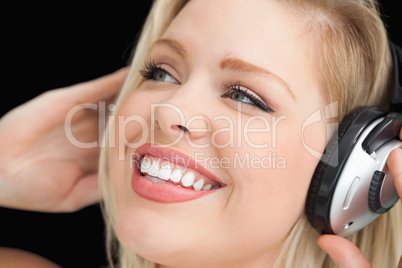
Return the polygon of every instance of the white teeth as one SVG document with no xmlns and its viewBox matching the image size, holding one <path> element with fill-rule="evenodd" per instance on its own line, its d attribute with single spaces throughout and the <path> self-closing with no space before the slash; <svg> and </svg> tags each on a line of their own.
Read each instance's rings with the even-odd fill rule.
<svg viewBox="0 0 402 268">
<path fill-rule="evenodd" d="M 182 176 L 182 170 L 180 169 L 175 169 L 170 176 L 170 180 L 172 180 L 172 181 L 177 183 L 178 182 L 181 180 Z"/>
<path fill-rule="evenodd" d="M 183 177 L 183 173 L 186 171 L 181 167 L 173 167 L 172 163 L 166 161 L 162 161 L 158 158 L 156 159 L 152 157 L 148 156 L 144 156 L 143 160 L 142 160 L 140 169 L 144 176 L 150 180 L 155 183 L 165 183 L 174 185 L 178 187 L 182 186 L 187 187 L 193 186 L 194 190 L 211 190 L 220 188 L 220 185 L 214 187 L 210 184 L 203 185 L 205 184 L 204 179 L 200 179 L 195 182 L 195 174 L 189 170 Z M 179 183 L 181 180 L 181 185 L 172 183 Z"/>
<path fill-rule="evenodd" d="M 144 157 L 144 158 L 141 164 L 141 173 L 148 173 L 149 170 L 151 165 L 151 162 L 149 158 Z"/>
<path fill-rule="evenodd" d="M 182 183 L 183 186 L 188 187 L 192 185 L 193 185 L 195 178 L 195 177 L 194 173 L 190 172 L 189 172 L 181 179 Z"/>
<path fill-rule="evenodd" d="M 211 190 L 212 189 L 212 185 L 210 184 L 208 184 L 204 186 L 203 185 L 202 190 Z"/>
<path fill-rule="evenodd" d="M 172 167 L 171 169 L 170 163 L 169 163 L 166 162 L 161 164 L 161 168 L 160 169 L 157 176 L 161 179 L 168 181 L 170 177 L 172 172 Z"/>
<path fill-rule="evenodd" d="M 197 182 L 193 183 L 193 186 L 194 190 L 198 190 L 197 191 L 202 189 L 204 184 L 204 180 L 202 179 L 198 180 Z"/>
<path fill-rule="evenodd" d="M 158 175 L 159 169 L 159 161 L 158 161 L 154 159 L 151 160 L 152 162 L 148 171 L 148 175 L 155 177 L 159 176 Z"/>
</svg>

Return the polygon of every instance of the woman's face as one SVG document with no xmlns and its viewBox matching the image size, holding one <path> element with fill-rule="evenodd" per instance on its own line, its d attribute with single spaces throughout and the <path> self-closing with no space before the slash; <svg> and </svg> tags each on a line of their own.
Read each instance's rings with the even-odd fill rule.
<svg viewBox="0 0 402 268">
<path fill-rule="evenodd" d="M 126 100 L 116 115 L 116 144 L 121 144 L 122 136 L 127 141 L 125 146 L 117 146 L 113 150 L 111 171 L 117 207 L 116 224 L 117 235 L 125 247 L 147 259 L 167 266 L 188 267 L 232 267 L 273 263 L 286 237 L 304 211 L 304 203 L 311 177 L 318 159 L 308 152 L 324 150 L 326 139 L 326 119 L 312 124 L 309 117 L 326 105 L 318 80 L 312 47 L 300 22 L 289 10 L 277 1 L 257 0 L 194 0 L 185 6 L 154 46 L 142 73 L 146 79 Z"/>
</svg>

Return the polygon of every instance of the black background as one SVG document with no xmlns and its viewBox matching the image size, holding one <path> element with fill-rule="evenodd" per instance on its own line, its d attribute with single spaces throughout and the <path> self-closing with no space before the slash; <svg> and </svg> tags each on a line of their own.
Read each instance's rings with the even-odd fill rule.
<svg viewBox="0 0 402 268">
<path fill-rule="evenodd" d="M 0 115 L 45 91 L 66 86 L 85 81 L 110 73 L 126 65 L 141 26 L 149 9 L 151 1 L 145 1 L 139 5 L 99 4 L 95 6 L 64 4 L 39 5 L 35 4 L 7 6 L 2 6 L 1 30 L 1 62 L 2 70 Z M 106 264 L 104 248 L 104 226 L 99 207 L 94 205 L 73 213 L 40 213 L 0 208 L 0 246 L 20 248 L 39 254 L 65 267 L 99 267 Z M 382 5 L 382 12 L 392 40 L 402 46 L 402 34 L 399 28 L 402 22 L 397 5 L 398 1 L 380 1 Z"/>
<path fill-rule="evenodd" d="M 1 62 L 2 70 L 0 115 L 45 91 L 93 79 L 107 74 L 127 65 L 132 48 L 150 7 L 151 1 L 146 1 L 127 6 L 107 3 L 102 5 L 97 2 L 96 6 L 60 4 L 38 6 L 37 4 L 3 6 L 1 10 Z M 106 264 L 106 257 L 104 247 L 104 225 L 99 206 L 95 205 L 74 213 L 66 213 L 54 214 L 29 212 L 0 208 L 0 246 L 19 248 L 41 255 L 65 267 L 100 267 Z"/>
</svg>

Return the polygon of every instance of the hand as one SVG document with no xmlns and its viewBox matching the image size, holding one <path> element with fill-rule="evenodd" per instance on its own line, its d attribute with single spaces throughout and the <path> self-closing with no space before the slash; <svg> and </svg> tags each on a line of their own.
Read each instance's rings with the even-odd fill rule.
<svg viewBox="0 0 402 268">
<path fill-rule="evenodd" d="M 100 101 L 105 101 L 106 105 L 111 102 L 122 86 L 128 70 L 125 68 L 112 74 L 94 80 L 69 87 L 46 92 L 9 112 L 0 119 L 0 206 L 19 209 L 49 212 L 63 212 L 74 211 L 100 201 L 97 179 L 97 169 L 99 154 L 99 146 L 92 148 L 80 148 L 72 144 L 67 138 L 64 125 L 66 117 L 73 107 L 85 103 L 99 104 Z M 72 132 L 76 140 L 87 143 L 98 141 L 98 109 L 81 109 L 74 115 L 71 125 Z"/>
<path fill-rule="evenodd" d="M 346 239 L 342 237 L 334 235 L 322 235 L 317 239 L 317 243 L 321 248 L 321 249 L 328 253 L 336 265 L 341 268 L 348 268 L 357 267 L 366 268 L 371 267 L 369 262 L 363 255 L 360 251 L 353 243 Z M 402 149 L 394 149 L 390 154 L 387 160 L 387 163 L 392 176 L 393 176 L 396 188 L 399 196 L 402 197 Z M 402 256 L 398 266 L 398 267 L 402 267 Z M 402 129 L 399 135 L 402 141 Z"/>
</svg>

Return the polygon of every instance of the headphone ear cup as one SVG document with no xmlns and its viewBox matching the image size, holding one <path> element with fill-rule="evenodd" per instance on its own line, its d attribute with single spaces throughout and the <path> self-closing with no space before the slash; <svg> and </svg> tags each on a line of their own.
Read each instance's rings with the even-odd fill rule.
<svg viewBox="0 0 402 268">
<path fill-rule="evenodd" d="M 329 141 L 317 166 L 313 174 L 311 182 L 308 191 L 306 202 L 306 214 L 308 219 L 311 224 L 315 227 L 315 212 L 317 196 L 322 182 L 323 175 L 326 171 L 328 167 L 330 159 L 332 159 L 334 153 L 341 139 L 348 129 L 351 123 L 356 116 L 364 107 L 359 107 L 346 116 L 338 126 L 338 131 L 337 135 L 333 135 Z"/>
<path fill-rule="evenodd" d="M 363 106 L 357 108 L 347 115 L 338 126 L 338 131 L 331 137 L 317 166 L 313 174 L 308 191 L 306 200 L 305 209 L 307 217 L 311 225 L 321 233 L 333 233 L 326 218 L 322 220 L 322 215 L 327 215 L 325 210 L 329 209 L 331 198 L 335 188 L 333 186 L 333 191 L 327 192 L 328 188 L 328 181 L 332 184 L 337 182 L 338 178 L 335 176 L 328 178 L 327 171 L 329 167 L 333 168 L 330 163 L 335 163 L 337 166 L 347 159 L 342 159 L 342 157 L 347 158 L 347 155 L 345 156 L 338 155 L 338 147 L 342 140 L 342 139 L 354 123 L 356 123 L 355 119 L 368 111 L 370 115 L 372 108 L 374 112 L 374 116 L 378 116 L 377 110 L 370 107 Z M 361 130 L 360 129 L 366 126 L 369 122 L 364 122 L 363 126 L 355 129 Z M 326 185 L 322 188 L 323 180 L 326 180 Z M 371 114 L 369 117 L 371 122 L 372 116 Z M 325 191 L 321 190 L 325 187 Z M 347 145 L 352 147 L 352 144 Z M 357 134 L 353 133 L 351 134 L 355 135 Z M 340 159 L 334 159 L 336 157 Z"/>
</svg>

